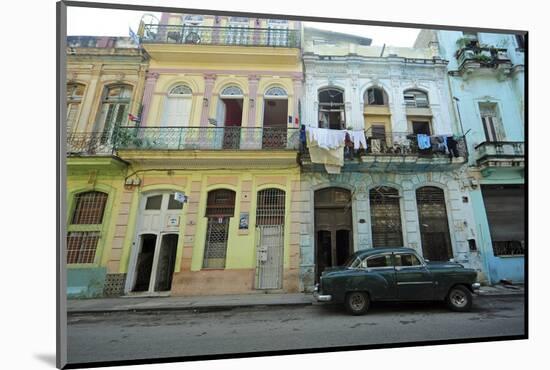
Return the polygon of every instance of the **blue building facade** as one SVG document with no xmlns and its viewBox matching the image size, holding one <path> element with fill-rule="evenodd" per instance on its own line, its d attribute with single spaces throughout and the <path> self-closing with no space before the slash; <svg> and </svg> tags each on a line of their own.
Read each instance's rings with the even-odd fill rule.
<svg viewBox="0 0 550 370">
<path fill-rule="evenodd" d="M 486 276 L 490 283 L 506 280 L 514 282 L 524 282 L 525 231 L 524 140 L 525 131 L 524 112 L 524 61 L 525 41 L 523 35 L 422 30 L 414 47 L 431 47 L 435 56 L 449 61 L 448 68 L 450 94 L 453 101 L 455 112 L 464 132 L 469 155 L 468 166 L 463 176 L 468 186 L 476 223 L 475 228 L 477 238 L 470 241 L 470 250 L 477 250 L 482 257 Z"/>
</svg>

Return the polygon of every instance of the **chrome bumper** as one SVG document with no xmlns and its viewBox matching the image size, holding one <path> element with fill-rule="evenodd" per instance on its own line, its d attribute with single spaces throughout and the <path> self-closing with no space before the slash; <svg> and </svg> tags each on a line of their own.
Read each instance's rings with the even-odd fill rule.
<svg viewBox="0 0 550 370">
<path fill-rule="evenodd" d="M 319 294 L 319 284 L 316 284 L 314 288 L 313 295 L 314 299 L 318 302 L 329 302 L 332 300 L 332 296 L 331 295 Z"/>
<path fill-rule="evenodd" d="M 481 284 L 476 282 L 477 283 L 472 283 L 471 287 L 472 287 L 473 290 L 479 290 L 481 286 Z"/>
</svg>

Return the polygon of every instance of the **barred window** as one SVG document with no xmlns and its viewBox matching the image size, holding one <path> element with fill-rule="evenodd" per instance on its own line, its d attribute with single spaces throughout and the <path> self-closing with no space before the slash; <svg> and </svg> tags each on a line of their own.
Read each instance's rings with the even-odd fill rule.
<svg viewBox="0 0 550 370">
<path fill-rule="evenodd" d="M 212 190 L 208 194 L 206 212 L 205 216 L 208 217 L 207 231 L 204 256 L 203 261 L 203 268 L 225 268 L 229 225 L 229 218 L 234 216 L 235 200 L 235 192 L 227 189 Z"/>
<path fill-rule="evenodd" d="M 88 263 L 92 263 L 94 262 L 96 250 L 100 234 L 99 232 L 69 232 L 67 236 L 67 264 Z"/>
<path fill-rule="evenodd" d="M 285 191 L 278 189 L 270 188 L 258 192 L 257 199 L 256 224 L 259 225 L 284 225 L 285 209 Z"/>
<path fill-rule="evenodd" d="M 77 194 L 75 197 L 75 207 L 71 223 L 74 224 L 101 224 L 102 222 L 107 199 L 107 194 L 100 192 L 93 191 Z"/>
</svg>

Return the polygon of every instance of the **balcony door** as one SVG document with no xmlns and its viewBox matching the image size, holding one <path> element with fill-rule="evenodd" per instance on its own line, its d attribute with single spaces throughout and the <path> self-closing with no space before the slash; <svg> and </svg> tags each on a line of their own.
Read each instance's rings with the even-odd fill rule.
<svg viewBox="0 0 550 370">
<path fill-rule="evenodd" d="M 487 142 L 494 142 L 505 141 L 505 136 L 501 121 L 499 117 L 498 110 L 496 103 L 480 103 L 479 106 L 481 119 L 485 136 Z"/>
<path fill-rule="evenodd" d="M 263 132 L 262 137 L 262 148 L 283 148 L 286 146 L 287 132 L 288 108 L 288 97 L 286 91 L 280 87 L 274 87 L 267 90 L 264 96 Z"/>
<path fill-rule="evenodd" d="M 218 127 L 223 127 L 218 130 L 217 140 L 221 140 L 221 147 L 224 149 L 239 149 L 243 111 L 243 102 L 244 96 L 242 90 L 236 86 L 230 86 L 221 91 L 218 107 L 217 116 Z"/>
<path fill-rule="evenodd" d="M 101 133 L 100 143 L 106 145 L 112 144 L 113 132 L 119 127 L 125 125 L 128 121 L 128 117 L 131 94 L 132 94 L 132 87 L 125 85 L 107 87 L 103 96 L 101 108 L 97 124 L 97 131 Z"/>
</svg>

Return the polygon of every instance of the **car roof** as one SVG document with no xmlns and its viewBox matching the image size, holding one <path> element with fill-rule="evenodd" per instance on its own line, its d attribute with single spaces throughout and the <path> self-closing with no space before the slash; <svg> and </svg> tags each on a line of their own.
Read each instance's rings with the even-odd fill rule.
<svg viewBox="0 0 550 370">
<path fill-rule="evenodd" d="M 407 247 L 393 247 L 389 248 L 383 247 L 377 247 L 375 248 L 369 248 L 357 251 L 355 254 L 358 257 L 364 257 L 376 254 L 385 253 L 407 253 L 416 252 L 415 249 Z"/>
</svg>

